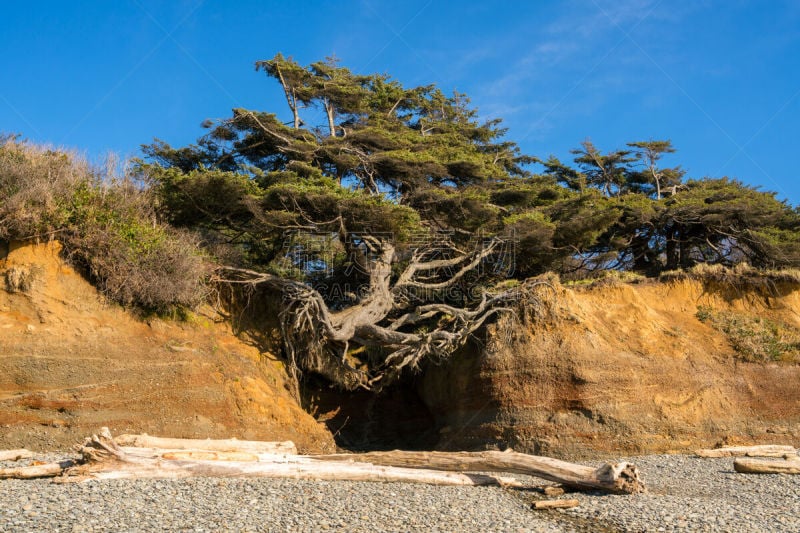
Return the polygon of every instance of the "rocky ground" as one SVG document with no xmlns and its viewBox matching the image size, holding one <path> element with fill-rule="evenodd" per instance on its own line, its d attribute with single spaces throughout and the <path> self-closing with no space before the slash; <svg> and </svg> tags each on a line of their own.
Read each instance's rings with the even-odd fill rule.
<svg viewBox="0 0 800 533">
<path fill-rule="evenodd" d="M 800 531 L 800 476 L 736 474 L 732 469 L 733 459 L 701 459 L 678 455 L 632 457 L 644 475 L 650 491 L 646 494 L 625 496 L 573 493 L 559 497 L 579 499 L 580 506 L 571 510 L 532 511 L 531 501 L 546 498 L 537 489 L 544 485 L 531 478 L 528 490 L 505 489 L 489 487 L 447 487 L 393 483 L 321 482 L 290 480 L 197 478 L 182 480 L 93 481 L 74 484 L 54 484 L 47 480 L 0 480 L 0 532 L 37 531 L 366 531 L 486 532 L 631 531 Z M 37 459 L 51 460 L 55 456 L 41 456 Z"/>
</svg>

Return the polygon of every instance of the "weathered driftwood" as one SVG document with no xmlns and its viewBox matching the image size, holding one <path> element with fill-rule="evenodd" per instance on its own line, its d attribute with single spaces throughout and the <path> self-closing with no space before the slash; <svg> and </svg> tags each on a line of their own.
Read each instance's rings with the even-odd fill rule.
<svg viewBox="0 0 800 533">
<path fill-rule="evenodd" d="M 188 439 L 155 437 L 144 434 L 139 435 L 123 434 L 114 438 L 115 442 L 120 446 L 182 450 L 199 450 L 225 452 L 244 452 L 256 454 L 263 453 L 297 455 L 296 445 L 290 441 L 277 442 L 255 441 L 232 439 Z"/>
<path fill-rule="evenodd" d="M 563 500 L 547 500 L 537 501 L 533 502 L 532 507 L 534 509 L 540 510 L 543 509 L 548 509 L 571 508 L 579 506 L 580 502 L 575 499 L 565 499 Z"/>
<path fill-rule="evenodd" d="M 85 479 L 150 478 L 179 478 L 203 476 L 226 477 L 264 477 L 318 480 L 393 481 L 448 485 L 484 485 L 521 486 L 518 481 L 502 476 L 466 473 L 476 471 L 488 471 L 526 474 L 558 482 L 570 487 L 624 493 L 644 492 L 644 487 L 635 466 L 626 463 L 608 464 L 595 468 L 549 458 L 510 452 L 376 452 L 361 454 L 306 456 L 281 453 L 255 453 L 251 451 L 231 450 L 235 441 L 225 441 L 226 451 L 127 446 L 121 446 L 104 427 L 100 433 L 89 438 L 80 449 L 82 460 L 5 470 L 5 477 L 29 478 L 62 475 L 59 481 L 79 481 Z M 134 436 L 120 439 L 126 442 L 189 446 L 186 442 L 150 437 Z M 252 441 L 243 441 L 247 450 L 258 449 L 259 444 Z M 198 441 L 210 447 L 217 441 Z"/>
<path fill-rule="evenodd" d="M 66 461 L 21 467 L 17 467 L 0 469 L 0 479 L 31 479 L 45 477 L 52 477 L 60 475 L 66 470 L 76 464 L 72 459 Z"/>
<path fill-rule="evenodd" d="M 314 456 L 316 460 L 358 462 L 367 462 L 372 464 L 422 468 L 449 471 L 489 471 L 530 475 L 576 488 L 598 490 L 619 493 L 637 493 L 645 491 L 645 486 L 640 478 L 636 467 L 628 463 L 607 463 L 598 468 L 571 463 L 547 457 L 529 455 L 511 451 L 459 452 L 425 452 L 392 451 L 388 452 L 373 452 L 358 454 L 341 454 Z"/>
<path fill-rule="evenodd" d="M 744 473 L 767 474 L 774 474 L 778 473 L 787 474 L 800 474 L 800 458 L 794 458 L 779 460 L 764 460 L 740 458 L 734 460 L 734 468 L 736 472 Z"/>
<path fill-rule="evenodd" d="M 736 446 L 724 447 L 713 449 L 701 449 L 694 452 L 698 457 L 709 458 L 742 457 L 782 457 L 787 454 L 797 454 L 797 450 L 793 446 L 787 445 L 756 445 L 754 446 Z"/>
<path fill-rule="evenodd" d="M 566 492 L 564 488 L 559 486 L 547 486 L 542 489 L 543 494 L 550 496 L 557 496 L 562 495 Z"/>
<path fill-rule="evenodd" d="M 15 449 L 13 450 L 0 450 L 0 461 L 16 461 L 21 459 L 25 459 L 33 457 L 33 453 L 26 449 Z"/>
<path fill-rule="evenodd" d="M 255 462 L 259 461 L 259 455 L 251 453 L 234 451 L 223 452 L 207 451 L 179 450 L 173 451 L 165 451 L 160 454 L 161 458 L 167 460 L 192 460 L 223 461 Z"/>
<path fill-rule="evenodd" d="M 204 476 L 215 477 L 263 477 L 320 480 L 375 481 L 393 481 L 449 485 L 520 485 L 516 480 L 495 476 L 431 471 L 431 470 L 373 466 L 368 464 L 345 464 L 337 462 L 318 461 L 308 456 L 277 454 L 256 454 L 255 461 L 223 460 L 231 457 L 219 451 L 214 460 L 198 451 L 159 450 L 154 448 L 122 447 L 117 444 L 105 427 L 100 434 L 87 439 L 81 450 L 84 462 L 66 470 L 60 481 L 80 481 L 86 479 L 157 478 L 180 478 Z"/>
<path fill-rule="evenodd" d="M 439 485 L 517 485 L 516 480 L 509 480 L 496 476 L 440 472 L 430 470 L 374 466 L 369 464 L 321 463 L 315 461 L 301 462 L 244 462 L 226 461 L 220 462 L 191 460 L 193 461 L 166 461 L 162 462 L 148 461 L 127 462 L 101 467 L 97 465 L 76 467 L 67 473 L 68 477 L 63 481 L 90 479 L 162 478 L 211 477 L 254 477 L 338 481 L 373 481 L 421 483 Z"/>
</svg>

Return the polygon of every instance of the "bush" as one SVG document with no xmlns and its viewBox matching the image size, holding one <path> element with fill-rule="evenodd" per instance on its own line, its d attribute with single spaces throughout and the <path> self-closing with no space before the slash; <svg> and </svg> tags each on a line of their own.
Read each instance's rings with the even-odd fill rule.
<svg viewBox="0 0 800 533">
<path fill-rule="evenodd" d="M 44 238 L 54 236 L 69 225 L 69 206 L 76 190 L 90 183 L 91 172 L 87 164 L 69 154 L 10 140 L 6 140 L 0 147 L 0 239 L 11 240 L 24 240 Z"/>
<path fill-rule="evenodd" d="M 206 262 L 199 252 L 196 240 L 159 222 L 155 214 L 153 198 L 149 191 L 127 179 L 115 177 L 109 172 L 101 172 L 73 154 L 9 140 L 0 145 L 0 239 L 21 241 L 59 238 L 69 258 L 86 272 L 91 280 L 110 298 L 122 304 L 160 312 L 176 307 L 191 307 L 201 302 L 205 294 L 203 281 L 207 273 Z"/>
</svg>

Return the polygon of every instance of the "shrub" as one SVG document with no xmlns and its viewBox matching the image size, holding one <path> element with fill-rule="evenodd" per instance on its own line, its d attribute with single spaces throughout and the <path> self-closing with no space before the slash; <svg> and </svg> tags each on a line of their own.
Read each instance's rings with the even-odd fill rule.
<svg viewBox="0 0 800 533">
<path fill-rule="evenodd" d="M 0 238 L 7 240 L 25 240 L 54 236 L 69 225 L 69 206 L 75 191 L 90 182 L 91 174 L 88 164 L 69 154 L 10 140 L 6 140 L 0 147 Z"/>
<path fill-rule="evenodd" d="M 110 298 L 122 304 L 160 312 L 176 307 L 193 307 L 205 297 L 203 281 L 207 272 L 206 262 L 198 251 L 197 242 L 189 234 L 177 231 L 157 221 L 151 192 L 129 180 L 92 168 L 88 163 L 72 154 L 9 140 L 0 146 L 0 239 L 19 240 L 60 239 L 69 258 L 86 272 L 90 279 Z"/>
</svg>

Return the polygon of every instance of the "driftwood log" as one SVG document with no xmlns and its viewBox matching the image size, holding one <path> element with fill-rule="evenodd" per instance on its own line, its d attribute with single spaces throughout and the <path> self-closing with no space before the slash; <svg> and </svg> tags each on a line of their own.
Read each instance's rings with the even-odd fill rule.
<svg viewBox="0 0 800 533">
<path fill-rule="evenodd" d="M 560 486 L 547 486 L 542 489 L 542 493 L 548 496 L 558 496 L 562 495 L 566 492 L 564 488 Z"/>
<path fill-rule="evenodd" d="M 297 454 L 297 449 L 294 443 L 290 441 L 278 442 L 240 440 L 236 439 L 187 439 L 155 437 L 145 434 L 138 435 L 122 434 L 113 439 L 120 446 L 182 450 L 200 450 L 222 452 L 243 452 L 257 454 L 261 453 L 270 454 Z"/>
<path fill-rule="evenodd" d="M 101 433 L 88 439 L 80 450 L 84 459 L 83 463 L 65 470 L 62 482 L 90 479 L 214 477 L 256 477 L 328 480 L 406 482 L 446 485 L 519 485 L 515 480 L 496 476 L 389 467 L 377 467 L 366 464 L 348 464 L 320 461 L 308 456 L 267 453 L 256 454 L 236 451 L 216 452 L 133 447 L 120 447 L 105 427 Z"/>
<path fill-rule="evenodd" d="M 695 452 L 696 456 L 706 458 L 746 457 L 782 457 L 788 454 L 797 454 L 797 450 L 793 446 L 787 445 L 757 445 L 753 446 L 735 446 L 712 449 L 700 449 Z"/>
<path fill-rule="evenodd" d="M 546 500 L 536 501 L 532 503 L 532 508 L 537 510 L 550 509 L 554 509 L 573 508 L 579 506 L 580 502 L 575 499 L 564 499 L 560 500 Z"/>
<path fill-rule="evenodd" d="M 15 449 L 13 450 L 0 450 L 0 461 L 16 461 L 21 459 L 25 459 L 33 457 L 33 453 L 26 449 Z"/>
<path fill-rule="evenodd" d="M 311 456 L 269 452 L 253 452 L 262 445 L 269 450 L 291 448 L 285 442 L 276 447 L 253 441 L 226 440 L 224 445 L 202 440 L 206 449 L 191 449 L 187 439 L 142 439 L 135 435 L 122 438 L 124 442 L 137 443 L 181 445 L 185 448 L 121 446 L 111 435 L 106 427 L 100 433 L 89 438 L 80 448 L 81 460 L 12 469 L 0 470 L 0 477 L 28 478 L 61 476 L 57 481 L 66 482 L 90 479 L 218 477 L 262 477 L 318 480 L 391 481 L 449 485 L 480 485 L 523 486 L 517 480 L 497 475 L 475 474 L 469 472 L 480 471 L 527 474 L 576 488 L 621 493 L 643 492 L 645 488 L 634 465 L 626 463 L 608 464 L 595 468 L 544 457 L 533 456 L 514 452 L 381 452 Z M 245 442 L 244 450 L 233 449 L 232 442 Z"/>
<path fill-rule="evenodd" d="M 511 451 L 461 452 L 425 452 L 391 451 L 389 452 L 373 452 L 358 454 L 340 454 L 316 456 L 316 459 L 329 461 L 366 462 L 377 465 L 389 465 L 451 471 L 493 471 L 529 475 L 563 484 L 569 487 L 585 490 L 600 490 L 617 493 L 637 493 L 645 491 L 645 487 L 634 465 L 627 463 L 607 463 L 598 468 L 581 465 L 546 457 L 523 454 Z"/>
<path fill-rule="evenodd" d="M 734 460 L 734 468 L 736 472 L 744 473 L 767 474 L 800 474 L 800 459 L 796 455 L 793 457 L 788 457 L 782 460 L 764 460 L 740 458 Z"/>
<path fill-rule="evenodd" d="M 77 464 L 71 460 L 66 461 L 21 467 L 6 468 L 0 469 L 0 479 L 31 479 L 45 477 L 54 477 L 62 474 L 70 468 Z"/>
</svg>

